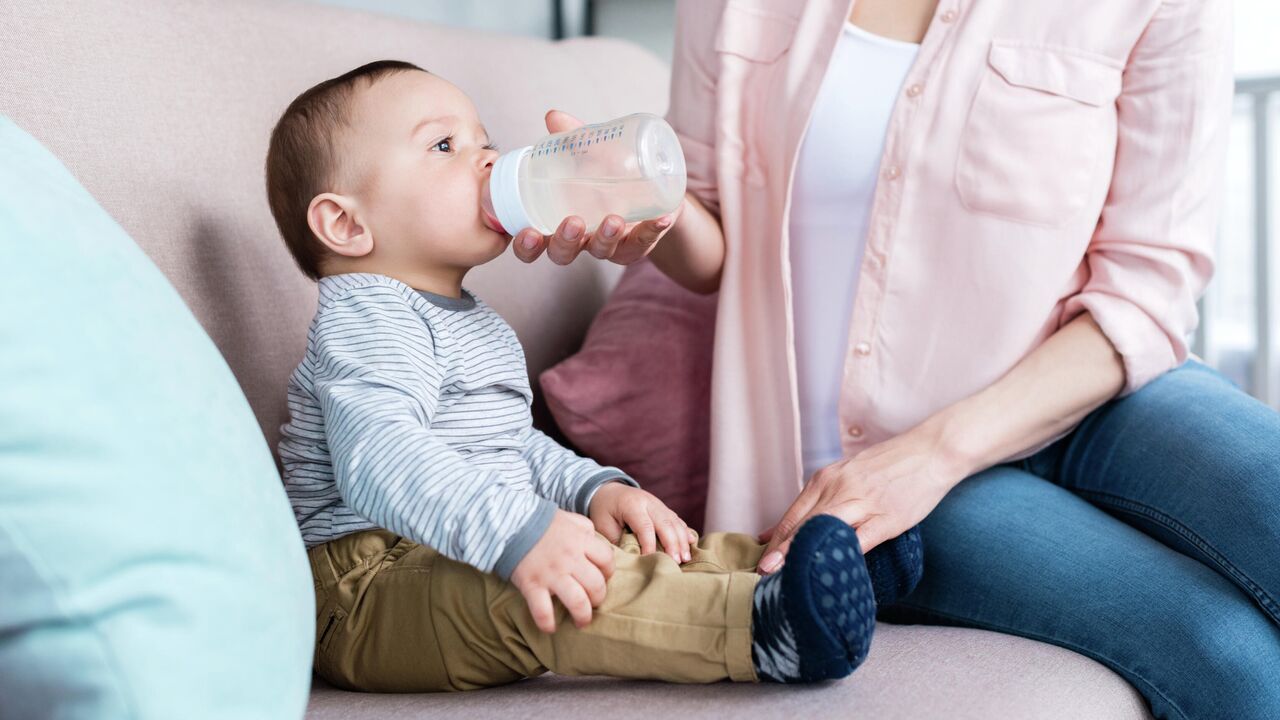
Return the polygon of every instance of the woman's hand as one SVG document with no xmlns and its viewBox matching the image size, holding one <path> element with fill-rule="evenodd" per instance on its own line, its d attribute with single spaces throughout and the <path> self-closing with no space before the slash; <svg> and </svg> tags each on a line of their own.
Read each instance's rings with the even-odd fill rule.
<svg viewBox="0 0 1280 720">
<path fill-rule="evenodd" d="M 768 543 L 759 566 L 761 574 L 769 574 L 780 568 L 795 533 L 810 517 L 820 514 L 834 515 L 855 527 L 863 553 L 917 525 L 938 504 L 948 491 L 969 474 L 966 462 L 943 444 L 943 433 L 926 424 L 894 438 L 868 448 L 852 458 L 835 463 L 816 472 L 777 525 L 761 535 L 761 541 Z"/>
<path fill-rule="evenodd" d="M 555 264 L 566 265 L 573 261 L 584 249 L 594 257 L 625 265 L 631 264 L 647 256 L 657 243 L 677 221 L 688 203 L 687 198 L 677 209 L 661 217 L 637 223 L 626 224 L 620 216 L 613 214 L 606 216 L 595 231 L 589 233 L 582 218 L 574 215 L 563 219 L 554 235 L 544 236 L 533 228 L 525 228 L 514 236 L 512 246 L 517 257 L 527 263 L 534 262 L 544 251 Z M 583 122 L 564 112 L 554 110 L 547 113 L 545 120 L 549 132 L 556 133 L 570 130 L 582 126 Z"/>
<path fill-rule="evenodd" d="M 780 565 L 793 535 L 809 516 L 826 513 L 840 517 L 855 527 L 864 553 L 924 520 L 950 489 L 966 477 L 1062 435 L 1120 391 L 1126 379 L 1122 358 L 1087 311 L 1068 322 L 1000 379 L 983 390 L 939 411 L 914 429 L 817 472 L 777 525 L 759 538 L 769 544 L 759 566 L 762 573 L 774 572 Z"/>
</svg>

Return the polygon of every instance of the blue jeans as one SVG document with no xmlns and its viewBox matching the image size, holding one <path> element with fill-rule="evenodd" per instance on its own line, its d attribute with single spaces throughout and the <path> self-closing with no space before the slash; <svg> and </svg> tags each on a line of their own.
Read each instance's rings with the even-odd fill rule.
<svg viewBox="0 0 1280 720">
<path fill-rule="evenodd" d="M 1159 718 L 1280 718 L 1280 414 L 1241 392 L 1215 371 L 1190 361 L 1127 397 L 1111 402 L 1089 415 L 1070 435 L 1028 459 L 987 470 L 961 482 L 922 523 L 925 563 L 923 579 L 912 594 L 881 612 L 881 619 L 978 627 L 1028 637 L 1068 648 L 1104 663 L 1132 683 Z"/>
</svg>

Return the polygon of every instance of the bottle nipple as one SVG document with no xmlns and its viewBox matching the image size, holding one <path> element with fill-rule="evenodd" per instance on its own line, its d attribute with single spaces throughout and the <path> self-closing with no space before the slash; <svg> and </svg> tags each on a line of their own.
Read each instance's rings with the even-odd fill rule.
<svg viewBox="0 0 1280 720">
<path fill-rule="evenodd" d="M 490 189 L 490 183 L 486 181 L 482 185 L 480 207 L 484 224 L 491 229 L 502 234 L 506 235 L 510 234 L 502 225 L 498 219 L 493 206 Z"/>
</svg>

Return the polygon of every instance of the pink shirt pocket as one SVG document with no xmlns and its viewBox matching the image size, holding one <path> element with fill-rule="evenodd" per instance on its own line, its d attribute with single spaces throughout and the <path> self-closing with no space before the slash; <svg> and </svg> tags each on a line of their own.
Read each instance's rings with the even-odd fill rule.
<svg viewBox="0 0 1280 720">
<path fill-rule="evenodd" d="M 986 68 L 969 111 L 959 150 L 955 180 L 960 199 L 969 210 L 1038 225 L 1059 227 L 1074 218 L 1085 206 L 1096 184 L 1106 180 L 1100 170 L 1107 155 L 1114 153 L 1116 125 L 1115 101 L 1121 89 L 1121 66 L 1111 59 L 1067 49 L 998 41 L 991 42 Z"/>
</svg>

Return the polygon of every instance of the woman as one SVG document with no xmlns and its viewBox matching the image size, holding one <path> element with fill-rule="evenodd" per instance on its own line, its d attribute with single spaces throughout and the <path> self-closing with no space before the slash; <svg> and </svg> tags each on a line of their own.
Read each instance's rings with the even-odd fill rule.
<svg viewBox="0 0 1280 720">
<path fill-rule="evenodd" d="M 713 377 L 713 432 L 708 528 L 763 530 L 771 545 L 760 568 L 768 573 L 805 517 L 830 512 L 855 526 L 864 552 L 920 523 L 927 561 L 920 587 L 881 617 L 981 627 L 1043 640 L 1087 654 L 1115 669 L 1144 694 L 1159 718 L 1280 717 L 1280 437 L 1280 417 L 1187 356 L 1186 336 L 1196 324 L 1195 301 L 1209 277 L 1231 95 L 1229 6 L 1225 0 L 1141 0 L 1125 3 L 1029 3 L 1010 0 L 734 0 L 680 4 L 669 120 L 679 133 L 689 167 L 689 199 L 674 216 L 625 228 L 615 216 L 591 236 L 571 217 L 549 238 L 527 231 L 515 239 L 516 253 L 529 262 L 544 251 L 563 264 L 583 250 L 624 264 L 645 255 L 686 288 L 720 292 Z M 576 121 L 551 114 L 553 131 Z"/>
</svg>

